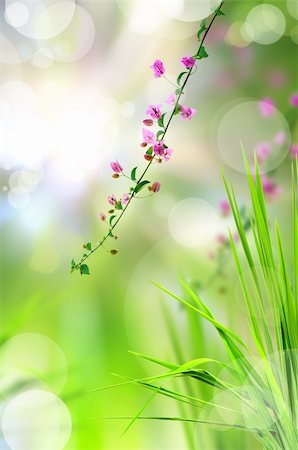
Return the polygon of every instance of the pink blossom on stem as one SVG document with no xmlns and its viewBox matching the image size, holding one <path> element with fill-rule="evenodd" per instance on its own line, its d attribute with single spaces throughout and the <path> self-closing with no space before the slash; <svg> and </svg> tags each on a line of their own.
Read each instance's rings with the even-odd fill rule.
<svg viewBox="0 0 298 450">
<path fill-rule="evenodd" d="M 100 212 L 99 215 L 101 221 L 105 221 L 106 219 L 106 214 L 102 212 Z"/>
<path fill-rule="evenodd" d="M 159 141 L 161 142 L 156 142 L 153 147 L 154 154 L 158 157 L 159 157 L 159 162 L 163 162 L 161 161 L 163 160 L 167 162 L 170 158 L 173 152 L 173 150 L 165 147 L 163 141 Z"/>
<path fill-rule="evenodd" d="M 166 99 L 166 103 L 170 105 L 175 105 L 177 98 L 178 97 L 174 94 L 170 94 L 170 96 Z"/>
<path fill-rule="evenodd" d="M 228 243 L 228 239 L 225 235 L 221 234 L 219 234 L 216 236 L 216 240 L 219 244 L 224 245 Z"/>
<path fill-rule="evenodd" d="M 123 170 L 122 166 L 121 166 L 117 160 L 115 162 L 111 162 L 110 165 L 113 171 L 118 174 L 122 172 Z"/>
<path fill-rule="evenodd" d="M 180 106 L 180 111 L 182 118 L 182 119 L 186 120 L 186 119 L 190 120 L 197 112 L 196 109 L 191 108 L 183 105 Z"/>
<path fill-rule="evenodd" d="M 282 131 L 281 131 L 277 133 L 274 138 L 274 143 L 281 145 L 284 144 L 284 143 L 286 139 L 286 134 Z"/>
<path fill-rule="evenodd" d="M 276 109 L 273 101 L 271 98 L 265 97 L 267 98 L 263 98 L 259 103 L 259 106 L 261 114 L 264 117 L 269 117 L 273 115 Z"/>
<path fill-rule="evenodd" d="M 153 132 L 144 128 L 143 129 L 143 141 L 144 143 L 148 143 L 153 144 L 155 141 L 156 140 L 155 135 Z"/>
<path fill-rule="evenodd" d="M 256 145 L 256 154 L 259 162 L 263 162 L 266 161 L 269 156 L 271 152 L 271 148 L 269 143 L 267 142 L 262 142 Z"/>
<path fill-rule="evenodd" d="M 158 182 L 154 182 L 151 186 L 151 192 L 155 193 L 159 192 L 161 186 L 160 182 L 156 181 Z"/>
<path fill-rule="evenodd" d="M 164 144 L 163 140 L 159 142 L 156 142 L 153 147 L 154 152 L 156 156 L 163 156 L 164 154 Z"/>
<path fill-rule="evenodd" d="M 162 61 L 157 59 L 158 60 L 155 60 L 152 66 L 149 67 L 152 68 L 154 73 L 154 77 L 157 78 L 161 77 L 165 72 L 165 69 Z"/>
<path fill-rule="evenodd" d="M 117 204 L 117 200 L 114 194 L 113 194 L 109 196 L 108 197 L 108 201 L 112 206 L 116 206 Z"/>
<path fill-rule="evenodd" d="M 220 212 L 221 212 L 222 216 L 228 216 L 230 214 L 231 208 L 229 203 L 228 200 L 224 199 L 223 199 L 221 200 L 220 200 L 219 204 L 218 204 Z"/>
<path fill-rule="evenodd" d="M 152 126 L 153 124 L 153 120 L 151 119 L 144 119 L 143 121 L 144 125 L 148 126 Z"/>
<path fill-rule="evenodd" d="M 158 119 L 160 118 L 162 114 L 160 109 L 161 105 L 149 105 L 148 110 L 147 108 L 146 114 L 148 114 L 154 119 Z"/>
<path fill-rule="evenodd" d="M 123 206 L 127 205 L 129 201 L 130 197 L 130 195 L 128 194 L 123 194 L 122 199 L 121 197 L 121 202 Z"/>
<path fill-rule="evenodd" d="M 188 69 L 192 68 L 194 65 L 196 61 L 195 60 L 195 59 L 187 55 L 188 56 L 186 56 L 181 59 L 181 63 Z"/>
<path fill-rule="evenodd" d="M 295 107 L 298 107 L 298 93 L 293 94 L 290 98 L 290 104 Z"/>
<path fill-rule="evenodd" d="M 292 144 L 290 148 L 289 153 L 291 158 L 294 159 L 298 157 L 298 144 Z"/>
</svg>

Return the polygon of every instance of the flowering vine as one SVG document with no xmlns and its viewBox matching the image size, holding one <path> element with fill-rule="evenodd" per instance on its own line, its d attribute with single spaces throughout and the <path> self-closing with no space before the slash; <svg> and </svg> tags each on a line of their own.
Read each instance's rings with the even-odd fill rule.
<svg viewBox="0 0 298 450">
<path fill-rule="evenodd" d="M 81 258 L 77 263 L 73 258 L 71 264 L 71 272 L 79 270 L 82 275 L 88 275 L 90 272 L 86 260 L 97 250 L 101 247 L 105 248 L 105 244 L 108 239 L 117 239 L 115 233 L 115 229 L 133 199 L 136 198 L 138 193 L 146 187 L 149 191 L 149 196 L 156 194 L 160 189 L 161 186 L 159 181 L 152 182 L 145 178 L 150 167 L 154 163 L 163 163 L 169 161 L 173 153 L 173 149 L 169 148 L 165 141 L 166 134 L 174 116 L 180 115 L 183 120 L 190 120 L 196 113 L 195 109 L 180 103 L 180 99 L 184 93 L 184 89 L 191 75 L 195 72 L 196 66 L 196 62 L 201 59 L 208 57 L 204 44 L 205 39 L 217 16 L 224 15 L 221 9 L 224 2 L 222 1 L 212 16 L 208 25 L 205 18 L 200 24 L 200 28 L 197 34 L 199 45 L 197 52 L 192 56 L 186 55 L 180 60 L 185 69 L 177 76 L 175 91 L 165 102 L 173 106 L 172 110 L 167 121 L 165 121 L 167 113 L 162 112 L 161 105 L 149 105 L 145 113 L 150 117 L 143 120 L 143 125 L 147 127 L 157 125 L 158 129 L 156 133 L 147 128 L 143 128 L 143 141 L 140 146 L 145 149 L 144 159 L 148 162 L 141 174 L 137 175 L 139 168 L 137 166 L 132 169 L 129 174 L 125 173 L 123 167 L 117 160 L 110 163 L 113 173 L 112 177 L 116 179 L 122 177 L 129 179 L 133 184 L 128 191 L 118 198 L 113 194 L 109 195 L 107 200 L 111 208 L 106 212 L 101 212 L 99 216 L 101 221 L 107 224 L 108 229 L 106 233 L 94 246 L 89 242 L 83 245 L 84 252 Z M 153 70 L 153 74 L 155 78 L 165 77 L 166 70 L 164 64 L 161 60 L 156 59 L 150 68 Z M 119 250 L 112 248 L 109 252 L 113 255 L 117 254 Z"/>
</svg>

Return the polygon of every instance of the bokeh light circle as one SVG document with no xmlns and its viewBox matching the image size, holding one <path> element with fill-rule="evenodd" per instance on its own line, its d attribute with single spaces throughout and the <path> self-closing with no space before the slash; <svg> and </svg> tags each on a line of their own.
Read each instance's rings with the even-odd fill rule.
<svg viewBox="0 0 298 450">
<path fill-rule="evenodd" d="M 254 152 L 260 144 L 267 143 L 270 147 L 270 155 L 265 163 L 262 167 L 263 172 L 265 173 L 279 166 L 287 156 L 290 139 L 290 133 L 289 126 L 285 118 L 278 109 L 272 106 L 272 114 L 268 117 L 263 117 L 260 111 L 260 102 L 255 100 L 247 99 L 240 99 L 227 104 L 219 110 L 214 119 L 212 130 L 212 134 L 216 135 L 216 146 L 226 164 L 235 170 L 245 174 L 241 143 L 243 145 L 248 161 L 252 163 Z M 275 140 L 276 136 L 282 133 L 283 137 L 283 141 Z"/>
<path fill-rule="evenodd" d="M 21 34 L 32 39 L 48 39 L 61 33 L 70 23 L 75 13 L 76 7 L 75 0 L 45 0 L 42 2 L 38 1 L 16 2 L 13 0 L 6 0 L 5 5 L 6 5 L 5 16 L 8 23 L 15 28 Z"/>
<path fill-rule="evenodd" d="M 294 19 L 298 19 L 298 4 L 297 0 L 287 0 L 287 8 L 289 13 Z"/>
<path fill-rule="evenodd" d="M 46 244 L 37 247 L 32 256 L 29 263 L 29 266 L 31 270 L 46 274 L 54 272 L 59 266 L 61 261 L 60 255 L 58 251 L 52 245 Z"/>
<path fill-rule="evenodd" d="M 11 190 L 8 192 L 8 196 L 7 198 L 10 205 L 11 206 L 15 209 L 23 209 L 27 207 L 30 203 L 31 198 L 29 193 L 16 193 Z"/>
<path fill-rule="evenodd" d="M 53 61 L 53 56 L 51 52 L 49 50 L 45 49 L 40 49 L 36 51 L 32 57 L 31 61 L 32 65 L 39 68 L 46 69 L 50 67 L 52 65 Z"/>
<path fill-rule="evenodd" d="M 206 18 L 215 11 L 215 10 L 220 4 L 221 0 L 201 0 L 197 1 L 189 0 L 184 0 L 183 4 L 183 8 L 179 17 L 176 13 L 176 18 L 181 21 L 190 22 L 195 22 Z"/>
<path fill-rule="evenodd" d="M 4 437 L 11 450 L 54 450 L 62 450 L 65 446 L 70 437 L 72 426 L 72 422 L 70 413 L 67 407 L 62 400 L 52 393 L 44 390 L 34 389 L 20 393 L 12 398 L 4 409 L 2 421 L 2 429 Z"/>
<path fill-rule="evenodd" d="M 26 373 L 30 376 L 34 376 L 36 380 L 42 380 L 53 392 L 57 393 L 61 392 L 65 384 L 67 376 L 67 363 L 64 354 L 58 345 L 51 339 L 38 333 L 22 333 L 11 338 L 2 345 L 0 349 L 0 367 L 7 370 L 7 376 L 12 376 L 16 371 L 17 375 L 21 372 Z M 0 387 L 3 383 L 7 383 L 3 377 L 0 381 Z"/>
<path fill-rule="evenodd" d="M 27 6 L 23 3 L 14 1 L 12 2 L 7 4 L 5 11 L 5 18 L 6 20 L 12 27 L 17 28 L 24 26 L 28 21 L 30 17 L 30 13 Z"/>
<path fill-rule="evenodd" d="M 172 209 L 170 213 L 168 223 L 171 236 L 181 245 L 187 247 L 200 247 L 205 245 L 213 239 L 217 232 L 219 223 L 217 213 L 211 204 L 206 201 L 199 198 L 187 198 L 177 203 Z"/>
<path fill-rule="evenodd" d="M 43 52 L 47 51 L 48 54 L 55 60 L 63 62 L 72 62 L 78 60 L 87 54 L 91 48 L 95 40 L 95 28 L 93 20 L 90 14 L 82 7 L 77 5 L 71 20 L 66 29 L 60 33 L 48 39 L 37 42 Z"/>
<path fill-rule="evenodd" d="M 254 7 L 247 16 L 244 26 L 245 33 L 252 41 L 266 45 L 272 44 L 280 39 L 285 32 L 286 24 L 285 18 L 281 10 L 275 6 L 268 4 L 262 4 Z"/>
</svg>

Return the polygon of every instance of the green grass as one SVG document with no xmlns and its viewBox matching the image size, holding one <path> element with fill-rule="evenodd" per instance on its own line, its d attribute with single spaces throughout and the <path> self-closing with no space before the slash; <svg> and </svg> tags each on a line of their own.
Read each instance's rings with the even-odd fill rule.
<svg viewBox="0 0 298 450">
<path fill-rule="evenodd" d="M 298 332 L 298 260 L 297 165 L 292 169 L 292 262 L 285 259 L 285 250 L 277 221 L 273 224 L 269 223 L 259 168 L 255 160 L 255 177 L 252 174 L 248 163 L 245 159 L 251 204 L 248 210 L 253 239 L 248 239 L 233 187 L 223 178 L 240 240 L 240 248 L 236 244 L 230 232 L 230 244 L 248 313 L 248 339 L 244 340 L 235 332 L 219 322 L 197 293 L 186 282 L 180 281 L 185 294 L 177 295 L 159 284 L 153 283 L 161 290 L 183 306 L 190 316 L 190 327 L 194 326 L 193 317 L 197 316 L 207 321 L 214 327 L 227 350 L 230 363 L 201 356 L 191 361 L 183 361 L 183 346 L 177 337 L 174 323 L 166 310 L 165 315 L 177 360 L 177 364 L 140 354 L 136 355 L 167 369 L 165 373 L 145 379 L 128 381 L 139 383 L 154 393 L 132 420 L 131 424 L 137 420 L 156 420 L 179 421 L 186 425 L 185 429 L 189 448 L 195 448 L 195 438 L 187 426 L 191 423 L 210 424 L 219 429 L 229 427 L 247 431 L 255 436 L 266 450 L 296 450 L 298 446 Z M 155 394 L 176 399 L 182 417 L 158 417 L 142 415 L 146 408 L 154 398 Z M 204 384 L 217 391 L 225 394 L 225 403 L 221 404 L 212 400 L 212 396 L 205 400 L 200 397 L 200 388 Z M 220 413 L 221 421 L 201 419 L 201 414 L 214 409 Z M 184 385 L 184 389 L 165 388 L 164 384 L 171 379 L 179 387 L 182 378 Z M 197 339 L 202 335 L 202 329 L 197 329 Z M 228 375 L 223 378 L 220 372 L 224 372 Z"/>
</svg>

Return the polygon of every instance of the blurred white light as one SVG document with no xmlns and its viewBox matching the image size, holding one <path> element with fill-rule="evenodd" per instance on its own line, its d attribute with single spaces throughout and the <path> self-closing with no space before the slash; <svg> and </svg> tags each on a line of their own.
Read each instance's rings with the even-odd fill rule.
<svg viewBox="0 0 298 450">
<path fill-rule="evenodd" d="M 8 22 L 21 34 L 32 39 L 47 39 L 57 35 L 63 31 L 70 24 L 75 12 L 75 0 L 59 0 L 27 1 L 26 4 L 12 0 L 6 0 L 6 17 Z"/>
<path fill-rule="evenodd" d="M 171 18 L 178 18 L 182 13 L 185 7 L 185 3 L 184 0 L 158 0 L 158 5 L 165 14 Z"/>
<path fill-rule="evenodd" d="M 65 446 L 70 437 L 72 425 L 69 411 L 64 402 L 51 392 L 36 389 L 32 389 L 21 393 L 12 398 L 7 405 L 3 414 L 2 425 L 2 429 L 4 437 L 11 450 L 54 450 L 62 450 Z"/>
<path fill-rule="evenodd" d="M 133 102 L 126 101 L 122 103 L 120 107 L 121 114 L 125 117 L 132 117 L 135 112 L 135 106 Z"/>
<path fill-rule="evenodd" d="M 21 194 L 16 193 L 12 191 L 9 191 L 8 196 L 8 201 L 11 206 L 16 209 L 23 209 L 27 207 L 29 205 L 31 198 L 30 199 L 30 194 L 27 193 Z"/>
<path fill-rule="evenodd" d="M 212 14 L 219 5 L 221 0 L 196 0 L 198 1 L 190 0 L 183 0 L 183 8 L 181 8 L 181 4 L 174 8 L 176 18 L 181 21 L 190 22 L 196 22 L 205 18 Z M 174 0 L 169 2 L 170 3 L 175 4 Z M 182 12 L 178 15 L 179 10 Z"/>
<path fill-rule="evenodd" d="M 10 3 L 6 2 L 5 14 L 5 18 L 8 23 L 13 27 L 18 28 L 23 26 L 28 22 L 30 15 L 28 8 L 24 3 L 12 1 L 14 2 Z"/>
<path fill-rule="evenodd" d="M 162 18 L 160 13 L 154 4 L 146 3 L 140 3 L 135 5 L 136 6 L 129 20 L 128 25 L 129 30 L 135 33 L 143 35 L 148 35 L 154 33 L 157 29 L 161 22 Z"/>
<path fill-rule="evenodd" d="M 169 230 L 172 237 L 182 246 L 194 248 L 202 246 L 207 244 L 214 239 L 218 230 L 219 224 L 218 216 L 216 211 L 211 204 L 206 201 L 199 198 L 187 198 L 176 204 L 172 209 L 169 216 Z"/>
<path fill-rule="evenodd" d="M 241 146 L 242 143 L 249 162 L 252 163 L 254 152 L 260 143 L 268 142 L 270 145 L 270 154 L 265 165 L 262 166 L 263 171 L 267 172 L 280 165 L 287 155 L 290 138 L 290 132 L 288 124 L 284 116 L 272 105 L 272 115 L 267 117 L 263 117 L 260 112 L 260 102 L 255 100 L 247 99 L 239 99 L 223 106 L 215 115 L 212 132 L 216 137 L 216 144 L 218 149 L 226 164 L 244 174 L 245 172 Z M 282 135 L 284 140 L 276 140 L 277 134 Z"/>
<path fill-rule="evenodd" d="M 6 64 L 21 64 L 21 59 L 17 51 L 17 50 L 13 44 L 5 35 L 0 33 L 0 62 Z"/>
<path fill-rule="evenodd" d="M 54 60 L 66 62 L 72 62 L 78 60 L 88 53 L 92 46 L 95 40 L 95 28 L 93 20 L 90 14 L 82 7 L 77 5 L 75 8 L 72 19 L 68 26 L 58 34 L 46 40 L 42 40 L 37 43 L 44 52 L 46 49 Z"/>
<path fill-rule="evenodd" d="M 296 0 L 287 0 L 287 7 L 289 12 L 292 16 L 293 18 L 298 19 L 298 1 Z"/>
<path fill-rule="evenodd" d="M 51 339 L 43 335 L 35 333 L 21 333 L 11 338 L 2 345 L 0 351 L 0 362 L 1 370 L 7 369 L 6 377 L 0 375 L 0 385 L 2 394 L 4 385 L 9 386 L 11 377 L 16 371 L 18 379 L 21 373 L 41 381 L 50 389 L 57 393 L 61 392 L 65 384 L 67 376 L 67 363 L 64 354 L 59 346 Z"/>
<path fill-rule="evenodd" d="M 49 50 L 45 49 L 41 49 L 37 51 L 36 51 L 33 56 L 31 61 L 34 66 L 37 67 L 41 68 L 46 69 L 51 66 L 53 62 L 53 58 L 52 54 Z"/>
<path fill-rule="evenodd" d="M 268 4 L 263 4 L 254 7 L 247 16 L 244 26 L 244 32 L 250 40 L 261 44 L 268 45 L 273 43 L 279 40 L 285 32 L 286 24 L 285 18 L 280 9 L 275 6 Z"/>
</svg>

